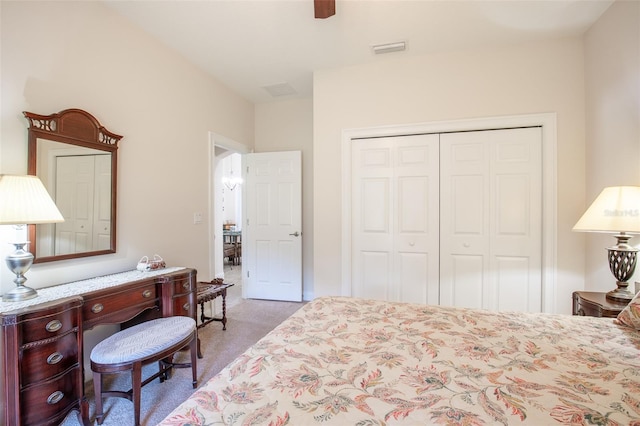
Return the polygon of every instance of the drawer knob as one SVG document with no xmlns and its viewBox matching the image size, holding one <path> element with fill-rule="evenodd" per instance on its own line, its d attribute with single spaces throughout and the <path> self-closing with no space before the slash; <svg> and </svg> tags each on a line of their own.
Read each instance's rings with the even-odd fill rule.
<svg viewBox="0 0 640 426">
<path fill-rule="evenodd" d="M 56 404 L 61 401 L 64 397 L 64 393 L 60 391 L 54 391 L 47 399 L 47 404 L 52 405 Z"/>
<path fill-rule="evenodd" d="M 103 304 L 97 303 L 91 309 L 92 312 L 98 314 L 96 313 L 100 313 L 104 308 Z"/>
<path fill-rule="evenodd" d="M 152 293 L 152 291 L 148 289 L 144 291 L 143 292 L 142 294 L 144 298 L 148 298 L 151 297 Z"/>
<path fill-rule="evenodd" d="M 190 306 L 190 303 L 186 303 L 183 305 L 183 309 L 186 311 L 188 311 Z"/>
<path fill-rule="evenodd" d="M 51 320 L 45 327 L 45 329 L 50 332 L 55 332 L 61 329 L 62 327 L 62 323 L 58 320 Z"/>
<path fill-rule="evenodd" d="M 58 363 L 63 359 L 63 355 L 62 354 L 58 352 L 55 352 L 53 353 L 47 357 L 47 363 L 50 365 L 54 365 Z"/>
<path fill-rule="evenodd" d="M 183 285 L 182 284 L 184 290 L 189 290 L 190 286 L 190 283 L 188 282 L 184 282 Z"/>
</svg>

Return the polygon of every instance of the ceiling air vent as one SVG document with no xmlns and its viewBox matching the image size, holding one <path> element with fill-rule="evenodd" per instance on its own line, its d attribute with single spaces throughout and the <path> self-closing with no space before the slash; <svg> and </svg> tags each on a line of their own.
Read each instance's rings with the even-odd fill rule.
<svg viewBox="0 0 640 426">
<path fill-rule="evenodd" d="M 297 91 L 288 83 L 280 83 L 276 84 L 262 87 L 272 96 L 275 97 L 279 97 L 297 94 Z"/>
</svg>

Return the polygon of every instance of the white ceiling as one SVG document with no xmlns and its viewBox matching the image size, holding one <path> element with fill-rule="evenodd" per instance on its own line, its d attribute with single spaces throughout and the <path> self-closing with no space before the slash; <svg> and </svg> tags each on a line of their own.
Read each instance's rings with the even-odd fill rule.
<svg viewBox="0 0 640 426">
<path fill-rule="evenodd" d="M 336 15 L 326 19 L 314 19 L 313 0 L 103 0 L 108 5 L 249 100 L 258 103 L 312 95 L 312 73 L 317 70 L 396 58 L 400 55 L 418 55 L 426 53 L 500 46 L 582 34 L 609 7 L 613 0 L 441 0 L 336 0 Z M 371 45 L 406 41 L 407 51 L 374 56 Z M 274 97 L 263 88 L 284 83 L 292 87 L 297 94 Z"/>
</svg>

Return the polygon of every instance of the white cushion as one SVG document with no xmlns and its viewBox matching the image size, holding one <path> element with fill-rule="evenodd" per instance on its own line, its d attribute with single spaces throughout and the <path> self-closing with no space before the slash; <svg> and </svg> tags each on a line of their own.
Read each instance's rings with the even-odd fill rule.
<svg viewBox="0 0 640 426">
<path fill-rule="evenodd" d="M 628 326 L 640 331 L 640 292 L 638 292 L 631 301 L 617 316 L 615 322 L 619 324 Z"/>
<path fill-rule="evenodd" d="M 180 316 L 175 316 L 147 321 L 116 333 L 97 344 L 93 349 L 90 356 L 91 361 L 101 364 L 113 364 L 129 362 L 151 356 L 172 346 L 192 334 L 196 328 L 196 321 L 190 317 Z"/>
</svg>

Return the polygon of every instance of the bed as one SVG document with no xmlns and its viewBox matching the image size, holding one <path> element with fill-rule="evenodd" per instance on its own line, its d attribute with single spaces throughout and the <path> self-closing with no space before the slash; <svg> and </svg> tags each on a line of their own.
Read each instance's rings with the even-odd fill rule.
<svg viewBox="0 0 640 426">
<path fill-rule="evenodd" d="M 159 425 L 306 425 L 335 424 L 343 425 L 434 424 L 458 425 L 511 424 L 547 425 L 554 424 L 640 425 L 640 330 L 615 319 L 548 314 L 500 313 L 469 309 L 367 300 L 344 297 L 322 297 L 305 305 L 201 387 L 162 421 Z"/>
</svg>

